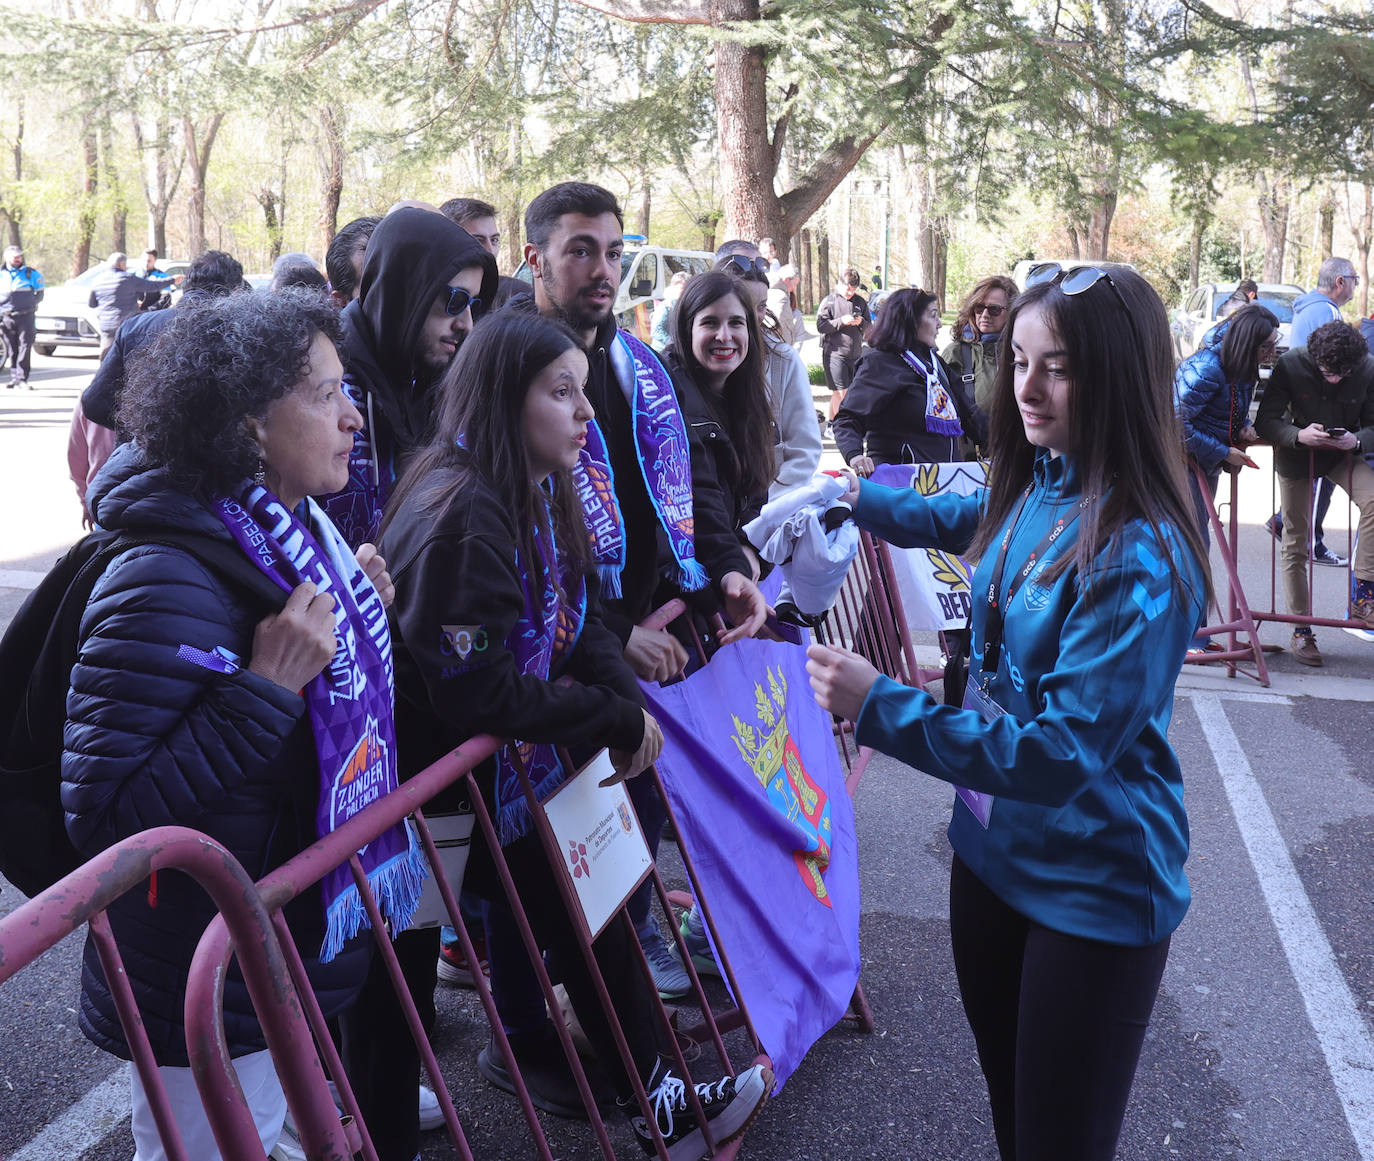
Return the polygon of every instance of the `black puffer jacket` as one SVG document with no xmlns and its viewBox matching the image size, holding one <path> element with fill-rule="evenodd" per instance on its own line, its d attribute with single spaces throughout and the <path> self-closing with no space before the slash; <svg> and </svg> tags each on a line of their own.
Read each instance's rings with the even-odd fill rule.
<svg viewBox="0 0 1374 1161">
<path fill-rule="evenodd" d="M 247 670 L 255 626 L 268 611 L 183 551 L 143 545 L 117 556 L 97 583 L 81 624 L 79 661 L 73 669 L 64 736 L 62 801 L 72 842 L 86 858 L 148 827 L 177 824 L 203 831 L 226 846 L 256 880 L 313 842 L 318 773 L 312 733 L 303 698 Z M 149 906 L 149 891 L 128 892 L 109 908 L 109 915 L 157 1060 L 166 1065 L 187 1065 L 183 1018 L 186 980 L 194 949 L 215 911 L 209 898 L 191 879 L 174 871 L 157 875 L 156 906 Z M 149 467 L 134 444 L 121 445 L 96 481 L 89 500 L 100 526 L 151 533 L 171 529 L 231 538 L 212 509 L 171 486 L 163 470 Z M 323 910 L 318 889 L 310 889 L 286 911 L 326 1015 L 345 1006 L 366 974 L 369 952 L 366 940 L 356 940 L 328 966 L 314 961 L 323 937 Z M 84 953 L 80 1025 L 98 1047 L 127 1059 L 129 1054 L 104 973 L 89 939 Z M 235 970 L 225 984 L 225 1022 L 231 1053 L 239 1056 L 264 1046 L 245 988 Z M 246 667 L 228 676 L 177 658 L 181 643 L 209 652 L 221 645 L 239 655 Z"/>
</svg>

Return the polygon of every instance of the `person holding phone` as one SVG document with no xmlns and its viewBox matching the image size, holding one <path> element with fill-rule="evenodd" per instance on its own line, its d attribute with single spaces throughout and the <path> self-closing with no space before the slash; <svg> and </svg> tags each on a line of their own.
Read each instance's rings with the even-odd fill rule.
<svg viewBox="0 0 1374 1161">
<path fill-rule="evenodd" d="M 977 559 L 968 688 L 962 709 L 881 675 L 862 656 L 839 646 L 811 645 L 807 670 L 819 704 L 856 724 L 856 740 L 958 787 L 948 833 L 954 853 L 950 884 L 950 936 L 960 991 L 987 1084 L 998 1147 L 1004 1161 L 1111 1161 L 1173 931 L 1188 908 L 1188 834 L 1179 761 L 1167 737 L 1177 674 L 1210 593 L 1171 402 L 1172 354 L 1165 306 L 1134 270 L 1051 267 L 1012 304 L 991 413 L 989 485 L 972 494 L 928 497 L 851 478 L 847 497 L 858 525 L 902 548 L 937 548 Z"/>
<path fill-rule="evenodd" d="M 1362 456 L 1374 450 L 1374 360 L 1362 335 L 1343 321 L 1331 321 L 1313 330 L 1305 347 L 1292 348 L 1278 360 L 1259 406 L 1255 425 L 1260 437 L 1275 444 L 1274 461 L 1279 483 L 1283 527 L 1280 552 L 1285 598 L 1289 614 L 1312 614 L 1307 570 L 1313 482 L 1324 478 L 1345 489 L 1359 510 L 1359 532 L 1353 567 L 1355 577 L 1349 617 L 1374 630 L 1374 471 Z M 1296 660 L 1311 667 L 1324 663 L 1311 628 L 1300 624 L 1294 631 L 1291 647 Z"/>
</svg>

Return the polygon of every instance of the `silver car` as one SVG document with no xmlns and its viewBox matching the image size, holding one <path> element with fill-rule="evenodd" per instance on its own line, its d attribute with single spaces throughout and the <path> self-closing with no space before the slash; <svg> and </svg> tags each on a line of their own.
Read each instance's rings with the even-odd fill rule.
<svg viewBox="0 0 1374 1161">
<path fill-rule="evenodd" d="M 1204 335 L 1218 320 L 1221 308 L 1238 287 L 1239 282 L 1204 283 L 1190 293 L 1183 306 L 1174 312 L 1172 328 L 1176 353 L 1180 361 L 1196 351 Z M 1277 353 L 1281 354 L 1288 349 L 1293 315 L 1293 303 L 1305 291 L 1297 285 L 1258 283 L 1258 303 L 1271 311 L 1279 321 L 1280 338 Z"/>
</svg>

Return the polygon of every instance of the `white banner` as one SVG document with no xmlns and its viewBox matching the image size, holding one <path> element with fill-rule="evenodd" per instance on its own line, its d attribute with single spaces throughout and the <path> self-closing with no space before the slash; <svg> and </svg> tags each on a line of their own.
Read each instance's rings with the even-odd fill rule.
<svg viewBox="0 0 1374 1161">
<path fill-rule="evenodd" d="M 542 804 L 562 854 L 564 868 L 570 876 L 590 932 L 594 939 L 643 879 L 654 864 L 623 783 L 600 787 L 600 781 L 615 774 L 608 753 L 604 749 Z"/>
<path fill-rule="evenodd" d="M 972 567 L 958 555 L 937 549 L 902 549 L 890 547 L 899 592 L 911 631 L 943 631 L 965 627 L 971 610 L 970 579 Z M 985 467 L 980 461 L 965 462 L 879 466 L 873 476 L 873 482 L 890 487 L 911 488 L 926 496 L 943 494 L 968 495 L 985 485 Z"/>
</svg>

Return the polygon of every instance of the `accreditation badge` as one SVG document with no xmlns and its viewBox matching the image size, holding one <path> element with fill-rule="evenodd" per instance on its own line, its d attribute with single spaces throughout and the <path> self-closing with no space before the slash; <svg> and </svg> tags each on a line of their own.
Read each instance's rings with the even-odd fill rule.
<svg viewBox="0 0 1374 1161">
<path fill-rule="evenodd" d="M 983 689 L 974 680 L 970 680 L 966 687 L 962 708 L 979 712 L 984 721 L 991 723 L 1007 712 Z M 956 794 L 965 804 L 984 829 L 988 829 L 995 796 L 956 785 Z"/>
</svg>

